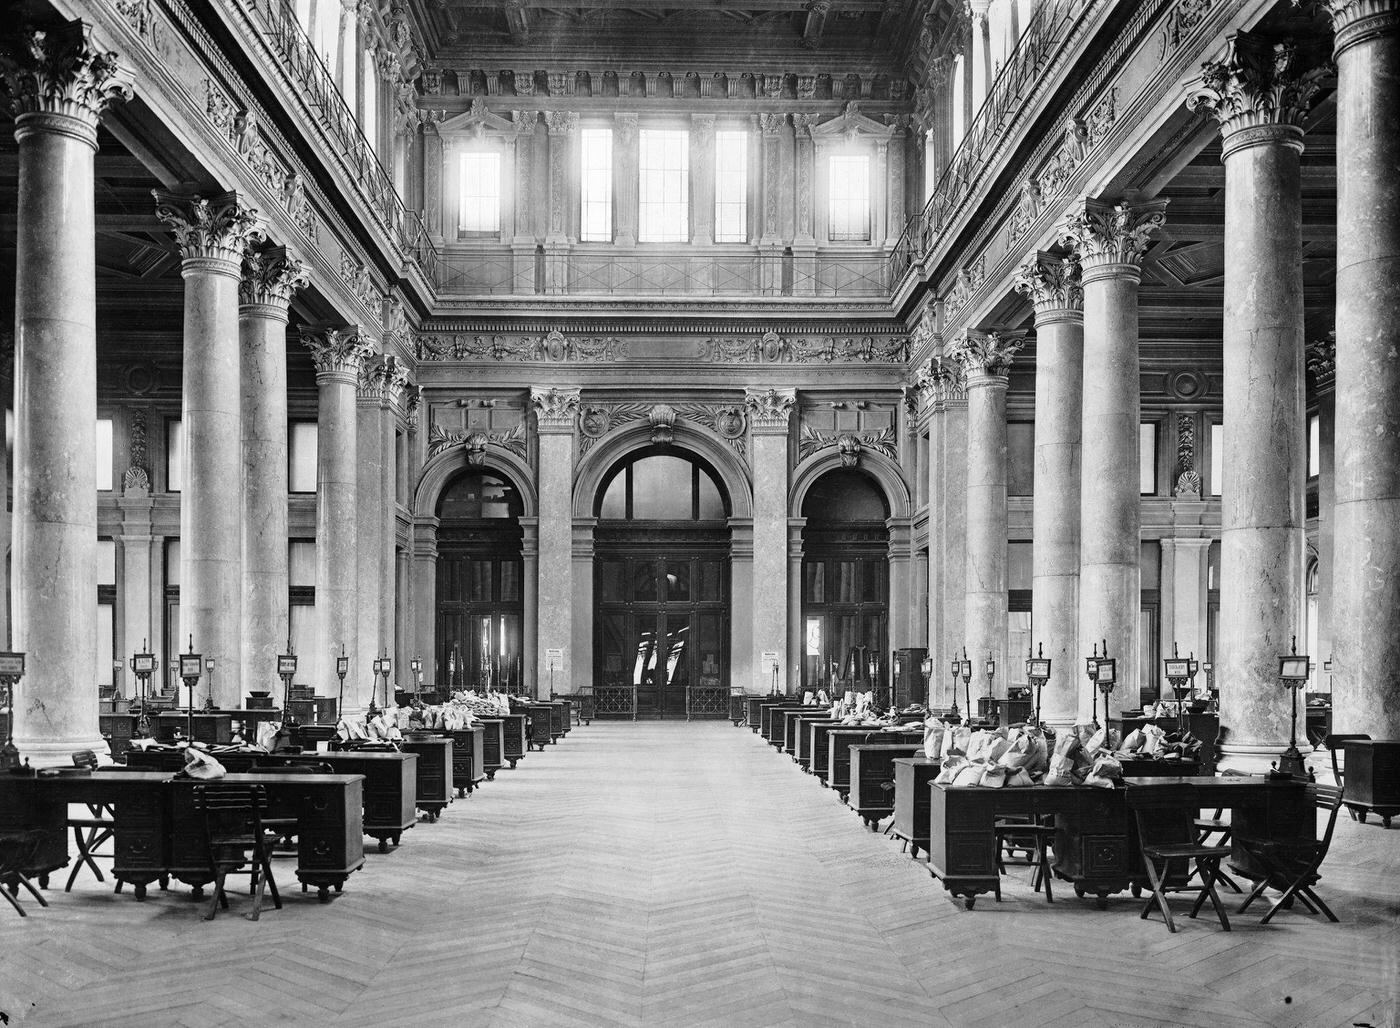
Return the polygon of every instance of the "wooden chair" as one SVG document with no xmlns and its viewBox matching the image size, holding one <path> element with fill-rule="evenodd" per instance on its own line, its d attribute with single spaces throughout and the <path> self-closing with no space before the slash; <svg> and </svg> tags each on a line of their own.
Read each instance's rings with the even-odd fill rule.
<svg viewBox="0 0 1400 1028">
<path fill-rule="evenodd" d="M 1198 817 L 1194 819 L 1197 844 L 1220 847 L 1229 845 L 1232 838 L 1232 822 L 1223 820 L 1224 808 L 1216 808 L 1212 817 Z M 1242 894 L 1243 890 L 1235 880 L 1223 871 L 1219 871 L 1219 880 L 1236 894 Z M 1212 840 L 1211 836 L 1219 836 Z"/>
<path fill-rule="evenodd" d="M 999 873 L 1006 873 L 1002 857 L 1004 852 L 1014 855 L 1015 850 L 1027 848 L 1027 862 L 1033 865 L 1032 882 L 1033 890 L 1039 892 L 1043 884 L 1047 903 L 1053 903 L 1052 882 L 1053 874 L 1050 867 L 1048 852 L 1053 841 L 1056 829 L 1053 825 L 1028 819 L 1008 817 L 997 819 L 994 823 L 998 869 Z"/>
<path fill-rule="evenodd" d="M 1176 789 L 1153 788 L 1153 802 L 1136 807 L 1134 811 L 1142 859 L 1151 894 L 1141 911 L 1140 918 L 1146 920 L 1155 906 L 1160 909 L 1170 933 L 1176 930 L 1166 893 L 1197 891 L 1196 900 L 1188 916 L 1195 918 L 1208 898 L 1224 930 L 1231 931 L 1228 917 L 1214 886 L 1220 877 L 1219 862 L 1231 854 L 1231 847 L 1204 845 L 1198 842 L 1189 796 Z M 1192 879 L 1198 875 L 1201 881 L 1193 886 Z M 1172 863 L 1180 861 L 1180 866 L 1174 868 Z"/>
<path fill-rule="evenodd" d="M 194 787 L 195 811 L 203 820 L 210 869 L 214 876 L 214 890 L 205 920 L 213 920 L 219 906 L 229 908 L 225 884 L 227 876 L 234 873 L 249 873 L 257 884 L 253 910 L 245 917 L 254 921 L 259 920 L 265 889 L 270 888 L 275 908 L 281 909 L 282 905 L 275 881 L 272 875 L 267 846 L 268 838 L 261 816 L 265 803 L 265 789 L 259 785 L 225 784 L 205 784 Z"/>
<path fill-rule="evenodd" d="M 1282 894 L 1261 920 L 1261 924 L 1267 924 L 1279 910 L 1291 906 L 1292 899 L 1297 899 L 1311 913 L 1316 914 L 1320 910 L 1334 924 L 1338 919 L 1312 888 L 1320 881 L 1319 869 L 1328 852 L 1340 806 L 1342 791 L 1340 787 L 1310 783 L 1307 787 L 1310 799 L 1317 810 L 1327 811 L 1328 817 L 1321 840 L 1267 840 L 1249 843 L 1249 852 L 1264 872 L 1240 909 L 1241 914 L 1270 886 L 1282 890 Z"/>
<path fill-rule="evenodd" d="M 0 892 L 21 917 L 28 916 L 18 899 L 18 889 L 21 884 L 44 907 L 48 906 L 47 901 L 26 875 L 26 869 L 33 865 L 36 855 L 45 838 L 45 832 L 39 829 L 0 831 Z"/>
<path fill-rule="evenodd" d="M 1350 740 L 1359 741 L 1369 741 L 1371 737 L 1366 734 L 1329 734 L 1324 739 L 1324 744 L 1328 750 L 1336 787 L 1340 790 L 1344 790 L 1344 771 L 1338 762 L 1338 749 L 1344 750 L 1345 743 Z M 1362 804 L 1344 801 L 1352 819 L 1365 824 L 1370 808 Z"/>
<path fill-rule="evenodd" d="M 90 815 L 86 817 L 68 817 L 66 826 L 72 829 L 77 855 L 65 887 L 65 892 L 70 892 L 77 876 L 85 865 L 90 869 L 98 882 L 105 882 L 104 876 L 92 858 L 97 855 L 97 848 L 112 839 L 115 826 L 111 807 L 101 803 L 85 803 Z M 72 753 L 73 767 L 97 770 L 99 760 L 93 750 L 82 750 Z"/>
</svg>

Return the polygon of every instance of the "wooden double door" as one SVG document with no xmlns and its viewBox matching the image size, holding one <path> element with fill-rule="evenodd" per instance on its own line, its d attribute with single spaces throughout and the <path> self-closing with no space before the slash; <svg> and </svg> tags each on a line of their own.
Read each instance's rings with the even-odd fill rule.
<svg viewBox="0 0 1400 1028">
<path fill-rule="evenodd" d="M 727 686 L 729 679 L 729 552 L 727 532 L 718 532 L 706 540 L 689 531 L 669 544 L 652 532 L 643 537 L 623 535 L 600 539 L 595 561 L 595 686 L 636 686 L 639 716 L 685 716 L 687 688 L 704 686 L 713 689 Z"/>
</svg>

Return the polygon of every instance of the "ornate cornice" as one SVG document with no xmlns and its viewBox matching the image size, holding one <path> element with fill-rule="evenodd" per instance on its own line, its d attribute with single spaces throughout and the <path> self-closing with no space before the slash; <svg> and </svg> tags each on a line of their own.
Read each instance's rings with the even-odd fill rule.
<svg viewBox="0 0 1400 1028">
<path fill-rule="evenodd" d="M 1289 136 L 1300 151 L 1303 120 L 1314 95 L 1328 69 L 1326 40 L 1279 38 L 1242 30 L 1229 38 L 1225 60 L 1202 64 L 1202 84 L 1190 93 L 1186 106 L 1217 118 L 1227 139 L 1226 156 L 1232 148 L 1227 140 L 1246 130 L 1286 127 L 1294 130 Z"/>
<path fill-rule="evenodd" d="M 1018 268 L 1013 279 L 1014 287 L 1031 300 L 1038 318 L 1062 312 L 1080 312 L 1083 307 L 1083 291 L 1079 261 L 1073 256 L 1063 257 L 1040 251 L 1031 254 Z"/>
<path fill-rule="evenodd" d="M 299 335 L 302 342 L 309 350 L 319 383 L 323 376 L 337 376 L 346 383 L 358 383 L 362 368 L 375 354 L 373 346 L 362 334 L 360 326 L 355 324 L 337 325 L 309 325 L 301 328 Z"/>
<path fill-rule="evenodd" d="M 264 307 L 270 309 L 264 314 L 279 315 L 285 320 L 292 296 L 296 291 L 309 286 L 309 274 L 303 262 L 292 256 L 285 247 L 278 246 L 260 250 L 249 250 L 244 254 L 239 289 L 240 307 Z"/>
<path fill-rule="evenodd" d="M 711 362 L 733 364 L 763 364 L 878 363 L 901 364 L 908 360 L 910 341 L 902 336 L 886 340 L 872 336 L 846 337 L 825 336 L 815 339 L 785 336 L 770 329 L 760 336 L 711 337 L 700 342 L 698 357 Z"/>
<path fill-rule="evenodd" d="M 949 342 L 945 348 L 945 356 L 962 367 L 965 376 L 970 376 L 975 372 L 995 377 L 1008 377 L 1014 355 L 1024 346 L 1021 339 L 1003 335 L 994 331 L 985 333 L 968 330 Z"/>
<path fill-rule="evenodd" d="M 415 333 L 413 345 L 418 361 L 425 362 L 480 360 L 559 363 L 606 363 L 627 360 L 629 353 L 627 342 L 614 336 L 566 336 L 557 329 L 544 335 L 488 335 L 473 333 Z"/>
<path fill-rule="evenodd" d="M 530 401 L 536 413 L 540 430 L 572 430 L 576 418 L 580 410 L 580 390 L 576 388 L 566 389 L 552 388 L 545 390 L 531 388 Z"/>
<path fill-rule="evenodd" d="M 156 203 L 156 215 L 172 231 L 184 263 L 208 263 L 207 270 L 216 270 L 215 265 L 226 264 L 228 273 L 238 275 L 249 247 L 262 241 L 266 235 L 257 220 L 258 210 L 247 205 L 238 193 L 230 192 L 207 198 L 174 194 L 159 189 L 151 191 Z"/>
<path fill-rule="evenodd" d="M 749 413 L 750 423 L 755 431 L 786 431 L 791 413 L 796 405 L 795 390 L 779 390 L 771 388 L 765 390 L 747 390 L 745 398 L 745 405 Z"/>
<path fill-rule="evenodd" d="M 1082 197 L 1070 209 L 1061 225 L 1059 239 L 1073 247 L 1084 270 L 1104 265 L 1125 264 L 1139 266 L 1147 250 L 1150 234 L 1165 223 L 1166 199 L 1137 204 Z"/>
<path fill-rule="evenodd" d="M 132 98 L 131 72 L 120 63 L 117 53 L 99 50 L 92 44 L 91 26 L 77 20 L 47 30 L 11 29 L 0 42 L 0 98 L 21 123 L 29 115 L 57 115 L 76 120 L 84 126 L 80 136 L 96 147 L 96 128 L 100 117 L 111 104 Z M 18 19 L 18 13 L 12 9 L 10 17 Z"/>
</svg>

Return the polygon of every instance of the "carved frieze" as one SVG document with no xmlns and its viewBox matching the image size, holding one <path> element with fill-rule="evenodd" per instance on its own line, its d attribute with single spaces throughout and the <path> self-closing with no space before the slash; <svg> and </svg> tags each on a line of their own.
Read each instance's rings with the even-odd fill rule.
<svg viewBox="0 0 1400 1028">
<path fill-rule="evenodd" d="M 789 338 L 770 330 L 759 337 L 712 337 L 701 343 L 699 355 L 702 359 L 718 363 L 757 364 L 791 363 L 802 364 L 835 363 L 902 363 L 909 358 L 910 339 L 902 336 L 890 338 L 824 336 L 813 340 L 803 337 Z"/>
<path fill-rule="evenodd" d="M 1182 413 L 1177 416 L 1177 477 L 1173 492 L 1178 499 L 1201 500 L 1202 483 L 1195 466 L 1195 418 L 1193 414 Z"/>
<path fill-rule="evenodd" d="M 1205 20 L 1213 5 L 1213 0 L 1179 0 L 1169 6 L 1159 38 L 1158 55 L 1159 60 L 1178 50 L 1183 40 Z"/>
<path fill-rule="evenodd" d="M 43 31 L 25 30 L 14 32 L 0 44 L 0 98 L 17 118 L 26 114 L 43 113 L 75 118 L 94 130 L 102 113 L 111 105 L 132 98 L 132 72 L 123 66 L 115 52 L 97 50 L 91 39 L 91 26 L 76 20 Z"/>
<path fill-rule="evenodd" d="M 430 459 L 457 446 L 463 447 L 467 455 L 467 464 L 475 466 L 483 464 L 488 447 L 495 446 L 505 450 L 526 461 L 528 450 L 525 426 L 522 421 L 509 430 L 500 432 L 456 432 L 444 430 L 440 425 L 433 423 L 429 431 L 428 455 Z"/>
<path fill-rule="evenodd" d="M 838 448 L 843 466 L 858 467 L 862 451 L 868 449 L 879 453 L 891 460 L 898 461 L 896 433 L 893 427 L 862 432 L 822 433 L 804 424 L 799 434 L 799 460 L 805 460 L 813 454 L 830 447 Z"/>
<path fill-rule="evenodd" d="M 1277 125 L 1302 127 L 1305 114 L 1329 67 L 1330 42 L 1324 39 L 1312 40 L 1273 38 L 1260 33 L 1241 31 L 1230 37 L 1228 53 L 1223 61 L 1202 64 L 1202 83 L 1187 99 L 1188 108 L 1214 116 L 1221 124 L 1224 135 L 1255 127 Z"/>
<path fill-rule="evenodd" d="M 342 280 L 356 297 L 371 310 L 376 310 L 380 302 L 380 297 L 365 265 L 360 262 L 347 250 L 342 250 L 340 256 L 339 274 Z"/>
<path fill-rule="evenodd" d="M 1007 245 L 1009 250 L 1024 235 L 1041 211 L 1040 185 L 1036 179 L 1029 178 L 1022 182 L 1020 197 L 1008 220 L 1007 235 Z"/>
<path fill-rule="evenodd" d="M 978 288 L 982 285 L 985 278 L 985 254 L 971 264 L 959 270 L 952 289 L 944 301 L 947 314 L 951 317 L 964 307 Z"/>
<path fill-rule="evenodd" d="M 169 227 L 184 261 L 218 261 L 240 266 L 249 247 L 264 240 L 265 233 L 258 221 L 258 211 L 248 205 L 238 193 L 230 192 L 208 198 L 174 194 L 158 189 L 151 191 L 156 203 L 156 216 Z"/>
<path fill-rule="evenodd" d="M 555 329 L 545 336 L 523 335 L 519 336 L 487 335 L 459 333 L 416 333 L 414 346 L 417 359 L 428 362 L 474 360 L 562 363 L 607 363 L 628 360 L 629 352 L 627 341 L 614 337 L 567 336 Z"/>
<path fill-rule="evenodd" d="M 1105 200 L 1083 197 L 1071 208 L 1061 226 L 1060 239 L 1076 248 L 1082 266 L 1088 267 L 1113 263 L 1139 264 L 1146 252 L 1151 234 L 1165 223 L 1166 199 L 1140 204 L 1115 203 Z"/>
</svg>

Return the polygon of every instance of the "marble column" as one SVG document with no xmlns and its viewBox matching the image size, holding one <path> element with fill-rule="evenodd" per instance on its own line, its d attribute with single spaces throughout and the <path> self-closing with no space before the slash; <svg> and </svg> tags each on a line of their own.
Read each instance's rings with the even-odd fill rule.
<svg viewBox="0 0 1400 1028">
<path fill-rule="evenodd" d="M 1204 65 L 1202 85 L 1190 105 L 1214 115 L 1221 122 L 1226 183 L 1224 274 L 1224 364 L 1221 601 L 1217 662 L 1222 724 L 1230 729 L 1221 751 L 1232 757 L 1268 759 L 1288 745 L 1291 695 L 1278 684 L 1278 659 L 1304 631 L 1301 625 L 1307 438 L 1304 398 L 1300 155 L 1303 149 L 1303 118 L 1322 73 L 1321 55 L 1259 34 L 1242 32 L 1232 37 L 1225 61 Z"/>
<path fill-rule="evenodd" d="M 456 687 L 457 683 L 449 681 L 449 668 L 446 663 L 438 664 L 436 586 L 438 552 L 436 546 L 438 519 L 432 515 L 415 518 L 413 529 L 412 578 L 413 604 L 415 620 L 414 633 L 416 651 L 423 659 L 424 682 L 444 690 Z"/>
<path fill-rule="evenodd" d="M 371 666 L 356 663 L 358 632 L 356 597 L 358 588 L 357 461 L 356 389 L 363 367 L 374 357 L 374 348 L 357 325 L 312 325 L 301 329 L 301 340 L 311 353 L 318 387 L 317 507 L 316 559 L 316 633 L 320 681 L 313 683 L 319 696 L 339 696 L 340 684 L 335 674 L 336 659 L 344 652 L 353 658 L 344 686 L 344 710 L 356 713 L 368 705 L 372 683 Z"/>
<path fill-rule="evenodd" d="M 942 471 L 937 487 L 942 549 L 942 580 L 937 599 L 941 606 L 946 660 L 944 666 L 934 668 L 935 674 L 945 673 L 952 659 L 961 657 L 968 644 L 966 631 L 967 537 L 967 489 L 968 403 L 965 377 L 961 364 L 941 356 L 935 363 L 940 372 L 943 411 L 939 463 Z M 959 688 L 955 699 L 963 716 L 967 716 L 963 688 Z"/>
<path fill-rule="evenodd" d="M 974 667 L 973 698 L 984 694 L 988 684 L 982 672 L 987 659 L 996 661 L 993 697 L 1006 697 L 1008 609 L 1007 572 L 1008 512 L 1007 505 L 1007 438 L 1006 401 L 1012 357 L 1021 347 L 1019 340 L 1005 339 L 995 332 L 981 333 L 969 331 L 949 343 L 945 354 L 960 364 L 966 377 L 967 404 L 966 485 L 966 543 L 965 632 L 967 650 Z"/>
<path fill-rule="evenodd" d="M 1322 570 L 1333 575 L 1334 633 L 1333 732 L 1365 732 L 1375 738 L 1400 738 L 1400 488 L 1400 411 L 1395 402 L 1400 386 L 1400 248 L 1400 131 L 1400 8 L 1398 0 L 1328 0 L 1334 24 L 1337 77 L 1337 266 L 1336 279 L 1335 568 Z"/>
<path fill-rule="evenodd" d="M 238 309 L 242 262 L 249 245 L 262 240 L 256 212 L 235 192 L 212 197 L 180 196 L 156 190 L 156 215 L 171 228 L 182 257 L 181 272 L 185 281 L 182 417 L 185 446 L 181 503 L 180 644 L 217 661 L 213 699 L 219 707 L 237 707 L 242 662 L 243 542 L 241 367 Z M 212 694 L 208 675 L 196 687 L 196 705 Z"/>
<path fill-rule="evenodd" d="M 572 693 L 574 677 L 573 626 L 574 587 L 572 503 L 576 421 L 580 406 L 579 389 L 531 390 L 531 403 L 536 415 L 539 453 L 538 575 L 538 650 L 536 658 L 536 695 L 548 694 L 550 676 L 550 649 L 559 651 L 553 663 L 555 691 Z M 592 670 L 585 667 L 579 669 L 580 681 Z"/>
<path fill-rule="evenodd" d="M 381 644 L 391 658 L 397 655 L 396 613 L 405 601 L 398 589 L 396 550 L 398 518 L 398 439 L 399 409 L 409 383 L 407 371 L 392 355 L 385 362 L 384 387 L 379 420 L 379 436 L 382 459 L 380 492 L 382 500 L 379 512 L 381 527 L 380 564 L 380 590 L 381 603 L 379 625 Z M 408 664 L 396 661 L 393 665 L 394 674 L 393 681 L 407 688 L 412 689 L 412 674 Z"/>
<path fill-rule="evenodd" d="M 1032 609 L 1031 623 L 1035 641 L 1051 661 L 1051 676 L 1041 691 L 1041 718 L 1046 724 L 1071 726 L 1077 718 L 1077 696 L 1082 680 L 1078 633 L 1080 550 L 1081 432 L 1084 348 L 1083 290 L 1077 261 L 1042 252 L 1033 255 L 1017 270 L 1016 285 L 1034 304 L 1036 337 L 1035 390 Z"/>
<path fill-rule="evenodd" d="M 692 211 L 692 243 L 705 246 L 714 242 L 715 226 L 715 117 L 708 114 L 691 115 L 692 181 L 692 192 L 694 199 Z"/>
<path fill-rule="evenodd" d="M 638 237 L 639 213 L 639 152 L 638 117 L 636 113 L 619 113 L 614 115 L 614 240 L 616 246 L 627 248 L 635 245 Z"/>
<path fill-rule="evenodd" d="M 382 633 L 383 587 L 380 564 L 384 538 L 383 454 L 380 424 L 386 386 L 387 364 L 372 356 L 361 365 L 356 389 L 355 442 L 356 463 L 355 510 L 358 559 L 354 579 L 356 586 L 355 644 L 347 647 L 352 657 L 350 677 L 373 678 L 373 661 L 382 656 L 388 641 Z M 381 681 L 374 692 L 375 705 L 387 705 Z M 368 704 L 370 693 L 356 694 L 356 700 Z M 347 684 L 347 708 L 350 703 Z"/>
<path fill-rule="evenodd" d="M 241 666 L 228 676 L 239 682 L 235 706 L 252 690 L 275 691 L 279 685 L 276 660 L 290 638 L 288 564 L 288 417 L 286 339 L 289 305 L 295 291 L 310 284 L 304 265 L 280 246 L 263 251 L 250 251 L 244 258 L 239 293 L 243 470 L 243 626 Z"/>
<path fill-rule="evenodd" d="M 796 407 L 795 391 L 751 388 L 745 394 L 751 433 L 751 463 L 754 481 L 762 486 L 755 489 L 753 527 L 751 667 L 753 674 L 746 687 L 748 691 L 767 693 L 774 684 L 773 667 L 761 658 L 765 652 L 778 654 L 777 689 L 784 692 L 789 686 L 790 665 L 787 656 L 787 584 L 789 445 L 789 420 Z"/>
<path fill-rule="evenodd" d="M 11 594 L 14 650 L 27 653 L 26 676 L 15 690 L 14 743 L 33 765 L 70 764 L 74 749 L 103 749 L 91 672 L 96 643 L 94 600 L 97 519 L 92 474 L 95 459 L 96 385 L 94 160 L 99 119 L 110 104 L 130 98 L 130 77 L 114 53 L 98 51 L 90 37 L 90 27 L 75 21 L 43 33 L 27 32 L 0 68 L 15 117 L 19 177 L 16 225 L 14 490 Z"/>
<path fill-rule="evenodd" d="M 1107 641 L 1109 656 L 1116 660 L 1117 682 L 1104 716 L 1118 717 L 1118 712 L 1139 703 L 1139 623 L 1141 606 L 1139 457 L 1140 409 L 1138 294 L 1142 262 L 1151 232 L 1165 221 L 1165 201 L 1129 205 L 1086 197 L 1070 212 L 1063 227 L 1063 239 L 1076 249 L 1082 270 L 1084 301 L 1082 423 L 1081 436 L 1079 658 L 1090 655 L 1094 645 Z M 1085 681 L 1079 692 L 1079 718 L 1087 722 L 1094 703 Z"/>
</svg>

